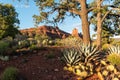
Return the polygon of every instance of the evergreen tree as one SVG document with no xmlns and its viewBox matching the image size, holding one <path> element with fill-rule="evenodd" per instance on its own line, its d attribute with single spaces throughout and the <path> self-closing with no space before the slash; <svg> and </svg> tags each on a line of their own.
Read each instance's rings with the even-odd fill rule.
<svg viewBox="0 0 120 80">
<path fill-rule="evenodd" d="M 19 32 L 18 29 L 19 19 L 18 21 L 18 16 L 17 12 L 16 12 L 14 7 L 12 5 L 8 4 L 0 4 L 0 39 L 5 38 L 5 37 L 10 36 L 14 38 L 17 33 Z"/>
</svg>

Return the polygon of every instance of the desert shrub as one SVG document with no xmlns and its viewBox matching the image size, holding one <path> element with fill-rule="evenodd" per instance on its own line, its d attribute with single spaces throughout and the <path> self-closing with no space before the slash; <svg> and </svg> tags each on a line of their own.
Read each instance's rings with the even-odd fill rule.
<svg viewBox="0 0 120 80">
<path fill-rule="evenodd" d="M 36 50 L 40 48 L 36 45 L 32 44 L 30 47 L 31 50 Z"/>
<path fill-rule="evenodd" d="M 112 53 L 114 54 L 110 54 L 107 56 L 107 60 L 113 64 L 114 65 L 120 65 L 120 55 L 118 54 Z"/>
<path fill-rule="evenodd" d="M 77 46 L 79 46 L 77 45 L 81 43 L 81 39 L 79 38 L 70 36 L 70 37 L 63 39 L 60 40 L 58 44 L 62 44 L 64 46 L 69 46 L 70 47 Z"/>
<path fill-rule="evenodd" d="M 100 56 L 100 52 L 96 46 L 94 45 L 89 45 L 91 44 L 87 45 L 81 44 L 77 47 L 79 48 L 75 48 L 73 47 L 69 49 L 65 49 L 63 52 L 63 56 L 65 61 L 67 65 L 67 70 L 71 71 L 72 72 L 77 75 L 78 75 L 83 78 L 84 78 L 93 74 L 94 70 L 95 66 L 96 68 L 95 64 L 96 62 L 100 62 L 101 57 Z"/>
<path fill-rule="evenodd" d="M 102 46 L 102 50 L 107 51 L 108 49 L 111 45 L 109 44 L 105 44 L 103 45 Z"/>
<path fill-rule="evenodd" d="M 0 55 L 5 55 L 6 52 L 9 47 L 9 43 L 2 41 L 0 41 Z"/>
<path fill-rule="evenodd" d="M 1 77 L 1 80 L 17 80 L 18 72 L 19 71 L 15 68 L 13 67 L 9 67 L 7 68 L 6 68 Z"/>
<path fill-rule="evenodd" d="M 46 35 L 36 35 L 35 38 L 36 42 L 37 40 L 37 45 L 41 46 L 45 46 L 49 45 L 49 40 L 51 40 L 51 38 Z"/>
<path fill-rule="evenodd" d="M 73 47 L 69 49 L 65 49 L 65 51 L 63 53 L 64 59 L 67 65 L 68 66 L 63 67 L 65 68 L 63 69 L 71 72 L 78 76 L 79 76 L 80 80 L 87 80 L 86 77 L 89 80 L 93 80 L 91 79 L 90 79 L 87 77 L 89 77 L 93 76 L 94 77 L 93 75 L 96 74 L 97 74 L 97 75 L 99 79 L 94 79 L 97 80 L 107 80 L 109 79 L 114 80 L 116 78 L 118 80 L 120 80 L 120 76 L 119 78 L 120 72 L 118 72 L 116 66 L 112 65 L 111 63 L 106 60 L 106 55 L 102 55 L 101 53 L 96 46 L 92 45 L 88 44 L 90 45 L 86 45 L 82 44 L 77 48 L 75 48 Z M 120 60 L 120 57 L 119 58 Z"/>
<path fill-rule="evenodd" d="M 9 60 L 9 56 L 0 56 L 0 59 L 3 61 L 8 61 Z"/>
<path fill-rule="evenodd" d="M 54 53 L 49 53 L 44 56 L 48 59 L 52 59 L 56 57 L 55 56 Z"/>
<path fill-rule="evenodd" d="M 120 46 L 118 45 L 112 45 L 114 46 L 110 46 L 108 50 L 108 54 L 107 59 L 109 61 L 113 64 L 117 64 L 116 65 L 120 64 Z"/>
<path fill-rule="evenodd" d="M 55 41 L 53 40 L 49 40 L 48 43 L 48 45 L 54 45 L 55 43 Z"/>
<path fill-rule="evenodd" d="M 30 44 L 28 40 L 22 40 L 24 41 L 20 41 L 18 42 L 19 48 L 23 48 L 31 46 L 30 45 Z"/>
<path fill-rule="evenodd" d="M 29 41 L 30 45 L 37 44 L 37 41 L 33 38 L 28 38 L 27 40 Z"/>
</svg>

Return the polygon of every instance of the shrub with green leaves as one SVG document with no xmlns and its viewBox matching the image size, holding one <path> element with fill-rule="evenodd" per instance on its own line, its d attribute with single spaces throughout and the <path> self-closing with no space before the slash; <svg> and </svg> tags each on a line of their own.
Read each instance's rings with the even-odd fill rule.
<svg viewBox="0 0 120 80">
<path fill-rule="evenodd" d="M 64 46 L 75 47 L 73 46 L 78 46 L 78 44 L 80 44 L 82 42 L 80 38 L 70 36 L 70 37 L 63 39 L 58 41 L 57 44 L 60 44 Z"/>
<path fill-rule="evenodd" d="M 88 44 L 88 45 L 83 44 L 79 44 L 79 46 L 77 47 L 73 47 L 69 49 L 65 49 L 63 52 L 63 56 L 65 61 L 67 65 L 67 69 L 65 70 L 68 70 L 79 76 L 84 79 L 84 78 L 93 74 L 94 70 L 94 69 L 96 66 L 95 62 L 96 63 L 99 63 L 101 59 L 101 55 L 99 50 L 98 50 L 97 46 Z"/>
<path fill-rule="evenodd" d="M 5 55 L 6 52 L 9 47 L 9 43 L 2 41 L 0 41 L 0 55 Z"/>
<path fill-rule="evenodd" d="M 30 47 L 31 50 L 35 50 L 39 49 L 37 46 L 37 45 L 32 44 Z"/>
<path fill-rule="evenodd" d="M 19 71 L 15 68 L 13 67 L 9 67 L 7 68 L 6 68 L 1 77 L 1 80 L 17 80 L 18 72 Z"/>
<path fill-rule="evenodd" d="M 107 60 L 110 62 L 115 65 L 116 63 L 116 65 L 120 64 L 120 46 L 116 45 L 109 47 L 108 51 Z"/>
<path fill-rule="evenodd" d="M 24 41 L 20 41 L 18 42 L 19 48 L 23 48 L 31 46 L 30 45 L 30 44 L 28 40 L 22 40 Z"/>
<path fill-rule="evenodd" d="M 114 54 L 110 54 L 107 56 L 107 60 L 113 64 L 114 65 L 120 65 L 120 55 L 118 54 L 112 53 Z"/>
</svg>

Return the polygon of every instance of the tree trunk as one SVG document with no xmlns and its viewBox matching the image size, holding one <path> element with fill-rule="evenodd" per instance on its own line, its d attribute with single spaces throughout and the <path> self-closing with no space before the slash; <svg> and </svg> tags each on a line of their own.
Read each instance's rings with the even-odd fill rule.
<svg viewBox="0 0 120 80">
<path fill-rule="evenodd" d="M 97 45 L 100 50 L 102 47 L 102 37 L 101 39 L 102 31 L 102 23 L 101 18 L 102 20 L 101 15 L 101 13 L 100 10 L 97 14 Z M 97 5 L 98 10 L 102 9 L 101 8 L 101 0 L 98 0 Z"/>
<path fill-rule="evenodd" d="M 86 0 L 82 0 L 84 1 L 81 1 L 81 14 L 80 18 L 81 16 L 82 25 L 83 39 L 84 44 L 89 44 L 90 42 L 90 36 L 89 27 L 88 14 L 87 9 Z"/>
</svg>

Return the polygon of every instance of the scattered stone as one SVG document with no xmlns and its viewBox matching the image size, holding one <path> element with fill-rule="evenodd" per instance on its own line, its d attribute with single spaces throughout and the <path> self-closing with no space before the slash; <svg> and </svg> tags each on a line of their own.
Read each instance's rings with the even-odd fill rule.
<svg viewBox="0 0 120 80">
<path fill-rule="evenodd" d="M 58 69 L 54 69 L 55 72 L 58 72 L 60 70 Z"/>
</svg>

